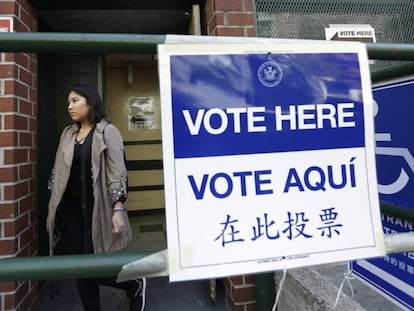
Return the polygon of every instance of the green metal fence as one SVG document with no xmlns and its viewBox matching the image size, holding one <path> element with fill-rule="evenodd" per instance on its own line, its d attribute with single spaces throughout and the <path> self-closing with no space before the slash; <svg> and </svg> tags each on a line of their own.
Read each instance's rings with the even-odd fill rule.
<svg viewBox="0 0 414 311">
<path fill-rule="evenodd" d="M 0 38 L 0 52 L 62 53 L 80 53 L 84 54 L 99 53 L 156 53 L 157 45 L 165 42 L 167 36 L 161 35 L 90 34 L 70 33 L 1 33 Z M 118 253 L 118 254 L 40 257 L 20 258 L 9 258 L 0 260 L 0 281 L 23 280 L 36 280 L 89 277 L 117 275 L 125 264 L 141 259 L 150 254 L 144 253 Z M 374 59 L 397 60 L 414 60 L 414 44 L 366 44 L 369 58 Z M 396 68 L 388 69 L 372 74 L 376 82 L 408 74 L 414 74 L 414 61 Z M 395 215 L 407 219 L 414 220 L 414 211 L 400 207 L 382 205 L 382 208 L 386 208 L 388 214 Z M 166 262 L 161 260 L 157 265 L 144 265 L 140 271 L 139 267 L 136 272 L 142 276 L 166 269 Z"/>
</svg>

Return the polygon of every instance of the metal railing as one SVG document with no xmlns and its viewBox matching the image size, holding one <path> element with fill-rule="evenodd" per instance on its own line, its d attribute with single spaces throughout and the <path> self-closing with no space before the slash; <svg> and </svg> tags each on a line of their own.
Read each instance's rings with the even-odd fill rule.
<svg viewBox="0 0 414 311">
<path fill-rule="evenodd" d="M 0 33 L 0 52 L 56 53 L 63 53 L 68 54 L 72 53 L 93 54 L 116 53 L 155 54 L 157 50 L 157 45 L 165 43 L 166 35 L 101 34 L 74 33 Z M 0 259 L 0 281 L 25 280 L 38 280 L 106 276 L 118 275 L 125 265 L 146 258 L 149 253 L 119 253 L 115 254 L 66 256 L 48 256 L 21 258 L 12 258 Z M 396 60 L 414 61 L 414 44 L 384 44 L 375 43 L 367 45 L 369 59 Z M 387 253 L 414 251 L 414 233 L 406 234 L 385 235 Z M 413 73 L 414 69 L 414 62 L 410 62 L 397 68 L 388 68 L 372 74 L 373 82 L 376 82 Z M 163 257 L 154 265 L 148 264 L 136 265 L 132 272 L 136 277 L 153 275 L 166 270 L 167 262 Z M 410 209 L 382 204 L 380 209 L 385 209 L 387 214 L 394 215 L 405 219 L 414 220 L 414 211 Z M 404 243 L 396 242 L 400 237 L 404 240 Z"/>
</svg>

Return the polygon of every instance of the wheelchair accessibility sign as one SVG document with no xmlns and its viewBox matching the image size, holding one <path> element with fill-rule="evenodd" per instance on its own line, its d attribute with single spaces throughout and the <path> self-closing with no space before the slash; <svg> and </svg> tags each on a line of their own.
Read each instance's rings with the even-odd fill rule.
<svg viewBox="0 0 414 311">
<path fill-rule="evenodd" d="M 373 88 L 375 115 L 375 124 L 376 132 L 375 136 L 376 144 L 377 173 L 378 177 L 378 188 L 381 200 L 409 208 L 414 208 L 414 174 L 414 105 L 412 104 L 414 96 L 414 79 L 379 85 Z"/>
<path fill-rule="evenodd" d="M 378 184 L 380 200 L 407 208 L 414 208 L 414 141 L 412 137 L 414 130 L 414 107 L 412 103 L 414 96 L 414 78 L 380 84 L 373 88 L 374 103 L 376 152 Z M 414 252 L 405 252 L 372 259 L 352 261 L 350 267 L 358 277 L 379 292 L 393 301 L 405 310 L 414 310 Z M 414 231 L 414 222 L 383 214 L 382 219 L 383 231 L 388 234 Z"/>
</svg>

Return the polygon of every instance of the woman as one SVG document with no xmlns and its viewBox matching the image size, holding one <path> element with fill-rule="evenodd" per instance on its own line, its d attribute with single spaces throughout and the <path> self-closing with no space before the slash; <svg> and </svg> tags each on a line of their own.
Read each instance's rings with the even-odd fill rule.
<svg viewBox="0 0 414 311">
<path fill-rule="evenodd" d="M 127 173 L 125 167 L 123 141 L 117 128 L 104 119 L 103 105 L 100 96 L 95 87 L 88 85 L 75 85 L 68 92 L 68 111 L 74 123 L 63 130 L 57 151 L 54 166 L 49 182 L 50 196 L 46 229 L 49 235 L 50 252 L 52 256 L 58 227 L 62 237 L 63 250 L 65 254 L 87 254 L 110 253 L 123 249 L 131 238 L 132 234 L 124 204 L 127 197 Z M 114 278 L 101 278 L 97 279 L 80 279 L 76 281 L 81 301 L 86 311 L 100 311 L 99 294 L 99 283 L 124 289 L 130 299 L 130 310 L 138 310 L 140 302 L 138 292 L 141 285 L 138 281 L 130 281 L 122 283 L 116 283 Z"/>
</svg>

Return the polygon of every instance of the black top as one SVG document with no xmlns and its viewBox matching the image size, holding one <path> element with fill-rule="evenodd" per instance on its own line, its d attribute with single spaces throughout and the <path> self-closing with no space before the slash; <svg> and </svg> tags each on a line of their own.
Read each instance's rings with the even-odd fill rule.
<svg viewBox="0 0 414 311">
<path fill-rule="evenodd" d="M 92 216 L 94 203 L 92 174 L 91 151 L 94 128 L 92 128 L 85 139 L 83 144 L 75 143 L 74 150 L 74 154 L 69 178 L 62 201 L 63 209 L 61 212 L 62 222 L 64 232 L 63 237 L 67 254 L 93 253 L 92 239 L 91 235 L 92 227 Z"/>
</svg>

